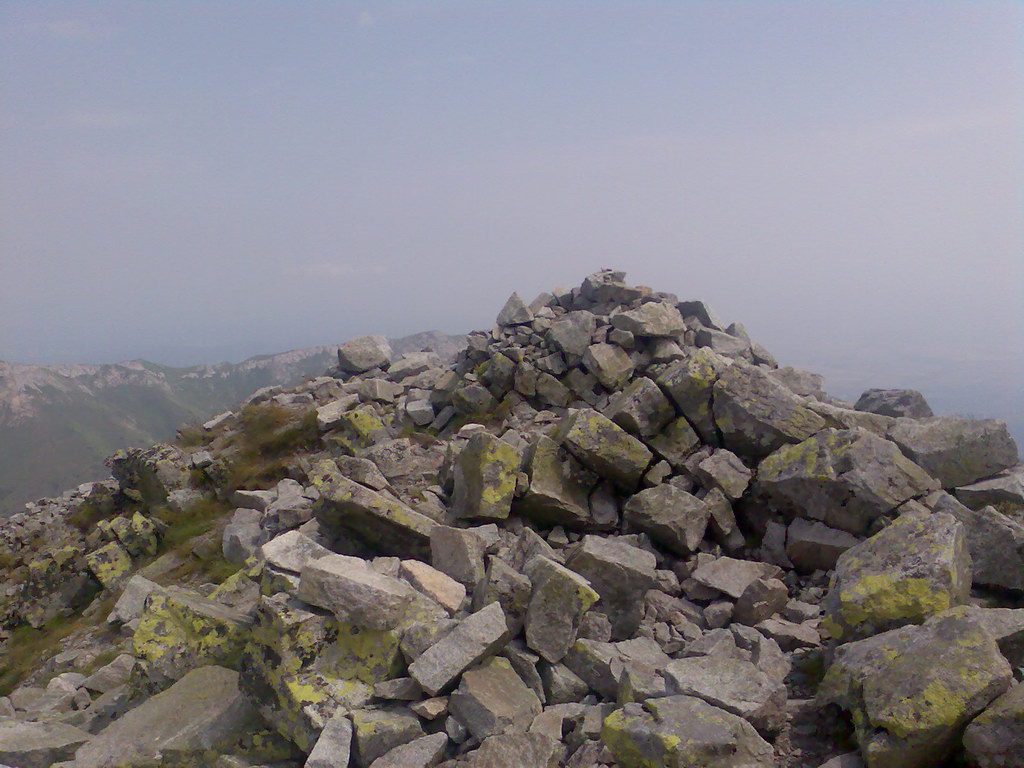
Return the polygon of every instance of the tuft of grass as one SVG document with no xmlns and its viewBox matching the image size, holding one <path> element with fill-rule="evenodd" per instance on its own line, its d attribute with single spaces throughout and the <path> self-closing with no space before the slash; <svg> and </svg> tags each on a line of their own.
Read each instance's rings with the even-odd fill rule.
<svg viewBox="0 0 1024 768">
<path fill-rule="evenodd" d="M 992 505 L 996 510 L 1005 515 L 1012 518 L 1017 518 L 1024 521 L 1024 505 L 1016 504 L 1009 501 L 999 502 Z"/>
<path fill-rule="evenodd" d="M 168 526 L 163 532 L 159 554 L 172 550 L 184 555 L 189 553 L 189 546 L 192 540 L 209 532 L 231 511 L 230 505 L 215 498 L 204 496 L 179 512 L 175 512 L 166 507 L 161 507 L 153 510 L 153 515 Z"/>
<path fill-rule="evenodd" d="M 288 476 L 295 454 L 315 448 L 320 439 L 315 410 L 299 412 L 271 403 L 244 407 L 239 419 L 239 429 L 232 442 L 236 452 L 229 466 L 228 485 L 231 490 L 265 488 Z"/>
<path fill-rule="evenodd" d="M 178 446 L 185 449 L 193 449 L 202 447 L 207 445 L 213 440 L 213 435 L 198 424 L 188 424 L 179 428 L 174 442 Z"/>
<path fill-rule="evenodd" d="M 110 597 L 99 604 L 86 616 L 80 614 L 69 617 L 55 617 L 40 628 L 34 628 L 26 624 L 13 629 L 0 656 L 0 696 L 8 695 L 31 673 L 59 652 L 63 641 L 71 635 L 92 630 L 102 625 L 114 604 L 114 598 Z"/>
<path fill-rule="evenodd" d="M 66 521 L 81 532 L 87 534 L 95 527 L 97 523 L 104 519 L 107 515 L 106 511 L 100 506 L 90 501 L 85 501 L 69 513 Z"/>
</svg>

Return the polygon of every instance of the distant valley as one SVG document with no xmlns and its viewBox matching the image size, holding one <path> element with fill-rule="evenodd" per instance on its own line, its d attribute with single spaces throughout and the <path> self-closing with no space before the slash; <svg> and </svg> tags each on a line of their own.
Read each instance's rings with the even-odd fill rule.
<svg viewBox="0 0 1024 768">
<path fill-rule="evenodd" d="M 77 484 L 108 475 L 102 460 L 120 447 L 148 445 L 171 438 L 180 425 L 200 421 L 235 406 L 255 390 L 268 385 L 292 385 L 323 372 L 336 363 L 337 344 L 253 357 L 236 364 L 228 363 L 177 368 L 140 360 L 102 365 L 27 365 L 0 361 L 0 517 L 18 511 L 25 502 L 57 494 Z M 464 344 L 464 337 L 431 331 L 391 340 L 395 356 L 428 348 L 446 357 Z"/>
</svg>

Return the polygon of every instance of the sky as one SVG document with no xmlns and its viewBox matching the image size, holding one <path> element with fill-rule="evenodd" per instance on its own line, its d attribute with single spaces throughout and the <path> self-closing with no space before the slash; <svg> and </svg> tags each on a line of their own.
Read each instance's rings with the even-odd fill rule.
<svg viewBox="0 0 1024 768">
<path fill-rule="evenodd" d="M 1018 2 L 640 2 L 266 2 L 5 2 L 0 5 L 0 359 L 31 363 L 106 362 L 138 357 L 179 366 L 331 343 L 368 332 L 400 335 L 435 328 L 454 333 L 489 326 L 511 290 L 529 297 L 559 285 L 572 286 L 600 267 L 624 268 L 633 282 L 710 302 L 725 319 L 739 321 L 782 361 L 824 372 L 845 397 L 862 385 L 931 387 L 948 408 L 1017 418 L 1024 410 L 1024 5 Z"/>
</svg>

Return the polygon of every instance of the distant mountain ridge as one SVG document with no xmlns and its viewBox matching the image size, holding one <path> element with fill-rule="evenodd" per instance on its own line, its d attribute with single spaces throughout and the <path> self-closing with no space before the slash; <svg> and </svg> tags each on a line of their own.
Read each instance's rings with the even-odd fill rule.
<svg viewBox="0 0 1024 768">
<path fill-rule="evenodd" d="M 257 356 L 238 362 L 176 368 L 141 360 L 95 365 L 82 364 L 30 365 L 0 361 L 0 517 L 16 511 L 27 501 L 59 493 L 68 487 L 107 475 L 102 460 L 117 449 L 133 445 L 147 445 L 170 438 L 181 424 L 203 420 L 221 411 L 232 408 L 257 389 L 271 385 L 295 385 L 310 376 L 319 375 L 336 363 L 337 344 Z M 464 345 L 465 337 L 430 331 L 390 340 L 395 356 L 428 348 L 447 358 Z"/>
</svg>

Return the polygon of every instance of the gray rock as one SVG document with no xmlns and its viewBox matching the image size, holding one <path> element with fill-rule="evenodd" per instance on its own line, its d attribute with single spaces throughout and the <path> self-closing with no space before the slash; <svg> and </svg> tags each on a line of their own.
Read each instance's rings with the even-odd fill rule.
<svg viewBox="0 0 1024 768">
<path fill-rule="evenodd" d="M 766 636 L 756 629 L 739 624 L 733 624 L 729 629 L 738 650 L 748 654 L 750 662 L 771 679 L 781 682 L 785 681 L 791 670 L 792 665 L 789 657 L 774 640 Z"/>
<path fill-rule="evenodd" d="M 646 701 L 642 704 L 628 704 L 612 713 L 604 722 L 601 732 L 601 740 L 609 749 L 621 768 L 647 768 L 651 766 L 676 766 L 680 768 L 769 768 L 775 765 L 772 746 L 762 739 L 747 721 L 695 697 L 678 695 Z"/>
<path fill-rule="evenodd" d="M 592 336 L 596 328 L 596 317 L 588 311 L 573 311 L 562 316 L 553 321 L 546 335 L 547 339 L 556 349 L 571 355 L 582 356 L 590 345 Z"/>
<path fill-rule="evenodd" d="M 820 399 L 825 398 L 824 379 L 822 375 L 786 366 L 768 372 L 768 375 L 799 396 Z"/>
<path fill-rule="evenodd" d="M 1010 686 L 1012 671 L 989 634 L 959 608 L 940 614 L 921 626 L 906 626 L 839 647 L 817 693 L 818 704 L 834 704 L 852 713 L 859 748 L 868 765 L 908 768 L 931 768 L 944 762 L 954 750 L 964 727 Z"/>
<path fill-rule="evenodd" d="M 557 440 L 566 446 L 579 461 L 602 477 L 607 478 L 623 491 L 630 492 L 635 489 L 651 461 L 652 453 L 646 446 L 603 415 L 591 409 L 580 409 L 570 412 L 559 426 Z"/>
<path fill-rule="evenodd" d="M 685 417 L 680 417 L 671 421 L 663 428 L 661 432 L 646 439 L 646 443 L 661 458 L 669 463 L 672 468 L 678 471 L 686 467 L 690 457 L 700 445 L 700 438 L 690 425 Z"/>
<path fill-rule="evenodd" d="M 466 598 L 466 587 L 442 572 L 420 561 L 414 560 L 406 560 L 401 563 L 399 575 L 416 589 L 446 609 L 450 615 L 454 615 L 461 607 Z"/>
<path fill-rule="evenodd" d="M 123 591 L 106 620 L 110 623 L 118 622 L 122 624 L 128 624 L 136 620 L 142 615 L 146 600 L 151 593 L 162 589 L 159 585 L 140 575 L 136 574 L 129 579 Z"/>
<path fill-rule="evenodd" d="M 498 325 L 503 327 L 526 324 L 532 322 L 534 318 L 534 314 L 518 294 L 514 292 L 509 298 L 499 313 L 496 321 Z"/>
<path fill-rule="evenodd" d="M 472 608 L 476 612 L 494 601 L 501 605 L 511 635 L 517 634 L 522 627 L 532 592 L 532 587 L 529 578 L 512 567 L 499 557 L 490 555 L 485 578 L 478 583 L 472 597 Z"/>
<path fill-rule="evenodd" d="M 430 402 L 425 400 L 411 400 L 406 403 L 405 409 L 406 413 L 416 426 L 426 426 L 432 423 L 435 417 L 434 409 Z"/>
<path fill-rule="evenodd" d="M 927 499 L 929 507 L 936 511 L 950 514 L 963 524 L 972 563 L 971 576 L 974 584 L 1024 592 L 1024 523 L 1001 513 L 991 506 L 972 511 L 946 493 L 938 493 Z"/>
<path fill-rule="evenodd" d="M 474 530 L 437 525 L 433 529 L 430 536 L 431 562 L 434 567 L 470 588 L 474 587 L 484 578 L 486 541 Z"/>
<path fill-rule="evenodd" d="M 357 405 L 360 399 L 357 394 L 348 394 L 315 409 L 318 429 L 322 432 L 327 432 L 340 426 L 343 422 L 342 416 Z"/>
<path fill-rule="evenodd" d="M 814 648 L 821 645 L 821 636 L 811 623 L 798 623 L 775 617 L 772 617 L 757 624 L 755 628 L 766 637 L 774 641 L 783 651 L 790 652 L 802 648 Z"/>
<path fill-rule="evenodd" d="M 78 750 L 75 757 L 74 768 L 109 768 L 113 766 L 155 766 L 160 764 L 161 755 L 174 755 L 179 761 L 202 760 L 206 755 L 230 753 L 248 734 L 260 727 L 259 717 L 238 687 L 238 676 L 236 672 L 215 666 L 207 666 L 193 670 L 165 691 L 147 700 L 118 719 Z"/>
<path fill-rule="evenodd" d="M 499 603 L 491 603 L 462 621 L 450 632 L 419 656 L 409 667 L 409 674 L 433 697 L 449 688 L 464 671 L 474 664 L 495 654 L 508 640 L 509 634 L 504 615 Z"/>
<path fill-rule="evenodd" d="M 751 583 L 759 579 L 775 578 L 781 575 L 781 569 L 770 564 L 726 557 L 713 558 L 702 554 L 698 559 L 698 566 L 691 575 L 694 580 L 703 585 L 736 599 L 740 597 Z"/>
<path fill-rule="evenodd" d="M 805 406 L 802 400 L 758 368 L 739 363 L 735 363 L 721 372 L 713 387 L 713 411 L 715 423 L 722 436 L 725 447 L 742 456 L 761 458 L 788 443 L 799 443 L 825 427 L 823 419 Z"/>
<path fill-rule="evenodd" d="M 376 368 L 387 368 L 392 354 L 391 347 L 385 337 L 372 335 L 354 338 L 339 347 L 338 352 L 339 368 L 346 373 L 357 374 Z"/>
<path fill-rule="evenodd" d="M 343 456 L 336 459 L 336 463 L 342 475 L 360 484 L 377 491 L 381 491 L 387 489 L 389 485 L 387 478 L 382 474 L 375 463 L 367 459 L 348 456 Z"/>
<path fill-rule="evenodd" d="M 869 412 L 892 417 L 926 418 L 934 415 L 924 397 L 919 391 L 910 389 L 869 389 L 862 393 L 854 406 L 856 410 Z"/>
<path fill-rule="evenodd" d="M 945 489 L 970 484 L 1016 465 L 1019 461 L 1017 447 L 1004 422 L 996 420 L 978 420 L 954 418 L 932 418 L 928 419 L 900 419 L 889 431 L 889 438 L 896 443 L 906 456 L 939 480 Z"/>
<path fill-rule="evenodd" d="M 785 554 L 796 569 L 803 573 L 811 573 L 817 570 L 832 570 L 840 556 L 847 550 L 859 543 L 858 539 L 849 533 L 831 528 L 821 523 L 797 518 L 790 523 L 786 535 Z"/>
<path fill-rule="evenodd" d="M 1015 667 L 1024 667 L 1024 609 L 996 608 L 982 608 L 974 606 L 963 606 L 966 613 L 995 639 L 1002 655 Z"/>
<path fill-rule="evenodd" d="M 414 606 L 415 591 L 408 583 L 377 573 L 364 559 L 332 554 L 307 563 L 301 573 L 298 596 L 303 601 L 328 610 L 335 614 L 340 622 L 371 630 L 394 629 L 407 620 Z"/>
<path fill-rule="evenodd" d="M 538 733 L 512 733 L 491 736 L 484 740 L 478 749 L 471 752 L 458 764 L 458 768 L 556 768 L 561 748 L 559 742 Z"/>
<path fill-rule="evenodd" d="M 632 376 L 634 371 L 634 365 L 628 354 L 620 346 L 604 343 L 598 343 L 588 347 L 583 356 L 583 363 L 586 369 L 592 373 L 604 387 L 610 390 L 620 389 Z"/>
<path fill-rule="evenodd" d="M 768 734 L 778 732 L 785 725 L 787 692 L 783 683 L 764 674 L 750 662 L 722 657 L 694 657 L 675 660 L 665 667 L 665 677 L 669 695 L 679 694 L 695 696 L 726 711 L 744 718 L 760 732 Z"/>
<path fill-rule="evenodd" d="M 826 615 L 821 625 L 833 638 L 847 640 L 861 638 L 910 623 L 921 623 L 931 616 L 966 601 L 971 587 L 971 565 L 964 528 L 951 514 L 907 512 L 882 531 L 848 550 L 839 559 L 823 605 Z"/>
<path fill-rule="evenodd" d="M 753 626 L 769 618 L 783 609 L 789 599 L 787 587 L 782 581 L 773 578 L 767 579 L 762 578 L 754 581 L 749 584 L 737 600 L 732 613 L 732 619 L 741 624 Z"/>
<path fill-rule="evenodd" d="M 703 348 L 694 351 L 684 360 L 672 365 L 657 379 L 657 383 L 667 394 L 699 435 L 703 442 L 713 445 L 718 445 L 718 435 L 712 411 L 712 402 L 713 388 L 720 375 L 729 367 L 730 362 L 709 349 Z"/>
<path fill-rule="evenodd" d="M 566 654 L 564 662 L 569 669 L 605 699 L 614 701 L 618 697 L 620 677 L 627 669 L 635 678 L 650 679 L 658 676 L 671 660 L 653 639 L 641 636 L 629 640 L 613 643 L 589 639 L 578 639 Z"/>
<path fill-rule="evenodd" d="M 580 621 L 583 615 L 600 597 L 585 578 L 554 561 L 542 556 L 536 556 L 527 563 L 526 571 L 532 583 L 533 588 L 525 619 L 525 636 L 527 645 L 549 662 L 554 663 L 560 661 L 575 640 Z"/>
<path fill-rule="evenodd" d="M 511 730 L 525 732 L 533 720 L 542 710 L 540 700 L 522 681 L 506 658 L 494 657 L 463 674 L 459 687 L 449 698 L 449 710 L 467 729 L 473 736 L 479 739 Z"/>
<path fill-rule="evenodd" d="M 345 713 L 339 712 L 329 719 L 325 725 L 315 745 L 305 761 L 304 768 L 348 768 L 351 755 L 353 731 L 351 722 Z"/>
<path fill-rule="evenodd" d="M 436 733 L 413 740 L 406 744 L 396 747 L 377 759 L 371 764 L 370 768 L 430 768 L 438 763 L 443 756 L 449 739 L 445 733 Z"/>
<path fill-rule="evenodd" d="M 698 347 L 709 348 L 723 357 L 735 359 L 752 359 L 751 342 L 747 339 L 724 332 L 706 328 L 700 328 L 696 331 L 695 342 Z"/>
<path fill-rule="evenodd" d="M 357 768 L 368 768 L 379 758 L 396 748 L 422 738 L 425 734 L 417 716 L 403 707 L 388 707 L 375 710 L 356 710 L 351 713 L 353 731 L 354 761 Z"/>
<path fill-rule="evenodd" d="M 724 330 L 726 326 L 725 324 L 707 303 L 699 300 L 690 300 L 677 303 L 676 307 L 680 313 L 685 318 L 692 317 L 697 319 L 700 324 L 705 327 L 717 330 Z"/>
<path fill-rule="evenodd" d="M 270 534 L 260 526 L 259 522 L 246 520 L 238 521 L 233 520 L 224 527 L 222 535 L 222 552 L 226 561 L 233 563 L 241 563 L 256 553 L 262 544 L 268 540 Z M 254 510 L 243 510 L 248 512 Z"/>
<path fill-rule="evenodd" d="M 562 525 L 573 528 L 586 527 L 590 522 L 589 497 L 591 491 L 597 482 L 597 476 L 582 466 L 553 440 L 541 434 L 528 452 L 527 472 L 530 483 L 524 495 L 517 503 L 517 509 L 525 516 L 543 525 Z"/>
<path fill-rule="evenodd" d="M 49 768 L 59 761 L 70 760 L 74 755 L 78 747 L 92 738 L 91 734 L 73 726 L 60 723 L 40 722 L 27 722 L 3 717 L 0 721 L 0 761 L 14 768 Z"/>
<path fill-rule="evenodd" d="M 986 506 L 1000 504 L 1006 504 L 1024 507 L 1024 464 L 1018 464 L 990 478 L 968 485 L 956 488 L 954 494 L 961 503 L 972 509 L 980 509 Z"/>
<path fill-rule="evenodd" d="M 484 431 L 479 431 L 472 436 L 459 454 L 455 464 L 452 510 L 458 517 L 488 520 L 500 520 L 508 517 L 516 485 L 516 476 L 520 468 L 520 456 L 512 445 Z"/>
<path fill-rule="evenodd" d="M 634 494 L 625 505 L 623 519 L 629 529 L 646 533 L 652 540 L 679 555 L 685 556 L 695 551 L 703 539 L 711 511 L 703 501 L 671 484 L 663 484 Z"/>
<path fill-rule="evenodd" d="M 599 608 L 612 619 L 612 637 L 617 641 L 633 635 L 643 617 L 643 598 L 646 592 L 656 585 L 655 571 L 657 563 L 655 555 L 616 538 L 606 538 L 598 536 L 585 536 L 581 542 L 572 549 L 566 559 L 566 566 L 584 577 L 600 596 Z"/>
<path fill-rule="evenodd" d="M 576 702 L 584 698 L 589 691 L 589 685 L 562 663 L 556 664 L 542 664 L 540 671 L 547 705 L 553 705 Z"/>
<path fill-rule="evenodd" d="M 119 655 L 112 661 L 94 672 L 83 681 L 82 685 L 88 690 L 103 693 L 113 690 L 127 683 L 131 672 L 135 665 L 135 657 L 127 652 Z"/>
<path fill-rule="evenodd" d="M 827 429 L 801 443 L 781 448 L 760 463 L 752 497 L 779 511 L 824 522 L 831 527 L 857 534 L 864 534 L 876 518 L 893 510 L 907 500 L 924 495 L 935 488 L 935 481 L 919 467 L 902 455 L 894 444 L 862 430 L 841 430 Z"/>
<path fill-rule="evenodd" d="M 276 568 L 295 573 L 300 573 L 307 563 L 334 554 L 299 531 L 289 531 L 276 537 L 260 547 L 260 553 L 265 561 Z"/>
<path fill-rule="evenodd" d="M 603 414 L 621 427 L 632 434 L 642 438 L 651 437 L 661 432 L 675 417 L 674 408 L 662 391 L 652 380 L 645 377 L 639 377 L 630 382 L 624 389 L 613 397 Z"/>
<path fill-rule="evenodd" d="M 743 495 L 750 481 L 752 474 L 736 455 L 727 450 L 721 449 L 715 451 L 708 457 L 699 462 L 694 470 L 696 476 L 706 488 L 719 488 L 729 500 L 735 501 Z"/>
<path fill-rule="evenodd" d="M 982 768 L 1016 768 L 1024 764 L 1024 685 L 1018 684 L 995 700 L 966 727 L 963 739 L 964 748 L 970 764 Z"/>
<path fill-rule="evenodd" d="M 624 311 L 612 315 L 611 322 L 614 328 L 630 332 L 636 337 L 676 337 L 687 328 L 678 309 L 669 304 L 658 302 L 646 302 L 636 309 Z"/>
<path fill-rule="evenodd" d="M 373 491 L 343 476 L 333 461 L 325 460 L 314 465 L 310 474 L 321 495 L 316 505 L 316 517 L 325 531 L 335 536 L 350 534 L 368 541 L 380 552 L 396 556 L 426 559 L 429 555 L 431 531 L 439 524 L 430 518 L 415 511 L 391 496 Z"/>
</svg>

